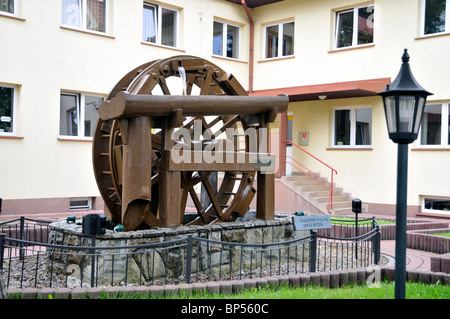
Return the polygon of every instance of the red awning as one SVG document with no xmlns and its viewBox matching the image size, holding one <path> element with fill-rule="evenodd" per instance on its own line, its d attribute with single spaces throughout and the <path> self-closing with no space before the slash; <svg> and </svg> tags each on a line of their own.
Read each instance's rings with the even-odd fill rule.
<svg viewBox="0 0 450 319">
<path fill-rule="evenodd" d="M 386 85 L 391 83 L 391 78 L 382 78 L 378 79 L 364 80 L 356 81 L 340 82 L 324 84 L 290 87 L 262 90 L 257 90 L 251 93 L 252 96 L 275 96 L 281 94 L 288 94 L 290 102 L 301 101 L 319 100 L 319 96 L 326 96 L 326 99 L 334 99 L 360 97 L 375 96 L 377 92 L 379 92 L 386 88 Z"/>
</svg>

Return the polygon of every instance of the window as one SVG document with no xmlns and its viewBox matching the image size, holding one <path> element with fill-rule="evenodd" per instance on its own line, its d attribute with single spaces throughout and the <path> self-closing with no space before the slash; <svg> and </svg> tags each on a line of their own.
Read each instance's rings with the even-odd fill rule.
<svg viewBox="0 0 450 319">
<path fill-rule="evenodd" d="M 90 210 L 92 207 L 92 198 L 70 198 L 69 207 L 70 210 Z"/>
<path fill-rule="evenodd" d="M 426 197 L 422 198 L 422 211 L 424 212 L 441 213 L 446 214 L 450 214 L 450 199 L 448 198 L 429 197 Z"/>
<path fill-rule="evenodd" d="M 62 24 L 68 26 L 93 31 L 105 33 L 107 32 L 107 14 L 106 16 L 108 0 L 62 0 Z"/>
<path fill-rule="evenodd" d="M 450 144 L 450 120 L 449 107 L 450 103 L 444 103 L 442 104 L 427 104 L 425 108 L 422 123 L 420 138 L 420 144 L 424 146 L 431 146 L 448 147 Z"/>
<path fill-rule="evenodd" d="M 160 6 L 144 2 L 143 13 L 143 41 L 167 46 L 176 47 L 177 43 L 178 11 Z"/>
<path fill-rule="evenodd" d="M 213 54 L 216 55 L 230 58 L 239 59 L 240 35 L 240 27 L 225 23 L 224 22 L 214 21 L 213 32 Z"/>
<path fill-rule="evenodd" d="M 17 15 L 17 0 L 0 0 L 0 13 L 2 14 L 13 15 L 13 16 Z"/>
<path fill-rule="evenodd" d="M 288 56 L 292 56 L 294 53 L 294 22 L 287 22 L 278 24 L 266 26 L 264 29 L 265 35 L 265 59 L 274 58 Z"/>
<path fill-rule="evenodd" d="M 346 108 L 344 109 L 335 109 L 333 115 L 333 128 L 332 135 L 333 147 L 366 147 L 372 144 L 372 108 Z"/>
<path fill-rule="evenodd" d="M 337 12 L 336 15 L 335 48 L 353 47 L 361 45 L 373 43 L 374 27 L 374 8 L 373 4 L 368 6 L 365 6 L 353 8 L 346 10 Z"/>
<path fill-rule="evenodd" d="M 90 96 L 82 94 L 63 92 L 60 97 L 60 135 L 64 136 L 87 137 L 92 137 L 98 117 L 98 112 L 97 110 L 103 101 L 103 97 L 94 96 Z M 84 126 L 79 124 L 84 123 Z"/>
<path fill-rule="evenodd" d="M 0 85 L 0 135 L 14 135 L 16 131 L 16 111 L 17 89 L 12 86 L 6 86 Z"/>
<path fill-rule="evenodd" d="M 450 1 L 442 0 L 423 0 L 422 5 L 422 16 L 423 34 L 425 35 L 446 32 L 450 32 L 450 28 L 448 27 L 450 24 L 449 18 L 450 19 L 446 13 L 450 10 Z"/>
</svg>

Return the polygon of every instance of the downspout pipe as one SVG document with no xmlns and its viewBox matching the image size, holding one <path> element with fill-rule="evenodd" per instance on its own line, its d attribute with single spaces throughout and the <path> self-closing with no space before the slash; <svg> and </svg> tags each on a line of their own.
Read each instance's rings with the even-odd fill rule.
<svg viewBox="0 0 450 319">
<path fill-rule="evenodd" d="M 247 7 L 246 0 L 241 0 L 241 3 L 247 15 L 250 25 L 250 38 L 249 59 L 249 85 L 248 83 L 249 89 L 249 93 L 253 93 L 253 81 L 254 53 L 254 21 L 250 12 L 249 8 Z"/>
</svg>

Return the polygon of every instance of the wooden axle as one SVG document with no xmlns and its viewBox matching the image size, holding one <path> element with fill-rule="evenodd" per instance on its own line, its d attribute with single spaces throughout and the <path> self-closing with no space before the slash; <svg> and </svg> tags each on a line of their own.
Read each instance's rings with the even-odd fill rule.
<svg viewBox="0 0 450 319">
<path fill-rule="evenodd" d="M 237 115 L 238 114 L 247 115 L 268 114 L 267 122 L 273 122 L 277 114 L 287 111 L 289 100 L 288 95 L 281 95 L 273 97 L 266 97 L 217 95 L 184 96 L 132 95 L 125 92 L 119 92 L 112 100 L 103 102 L 98 110 L 100 118 L 103 120 L 132 118 L 142 116 L 158 117 L 159 116 L 169 116 L 178 110 L 182 111 L 183 116 Z"/>
</svg>

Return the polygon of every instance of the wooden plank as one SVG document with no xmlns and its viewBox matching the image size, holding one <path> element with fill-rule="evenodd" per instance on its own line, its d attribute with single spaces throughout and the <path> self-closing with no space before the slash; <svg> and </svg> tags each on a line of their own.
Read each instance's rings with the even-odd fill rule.
<svg viewBox="0 0 450 319">
<path fill-rule="evenodd" d="M 275 160 L 275 154 L 234 152 L 211 152 L 209 155 L 208 152 L 199 151 L 167 150 L 163 152 L 163 167 L 169 171 L 234 171 L 238 172 L 251 171 L 267 171 L 267 166 L 272 167 Z"/>
</svg>

